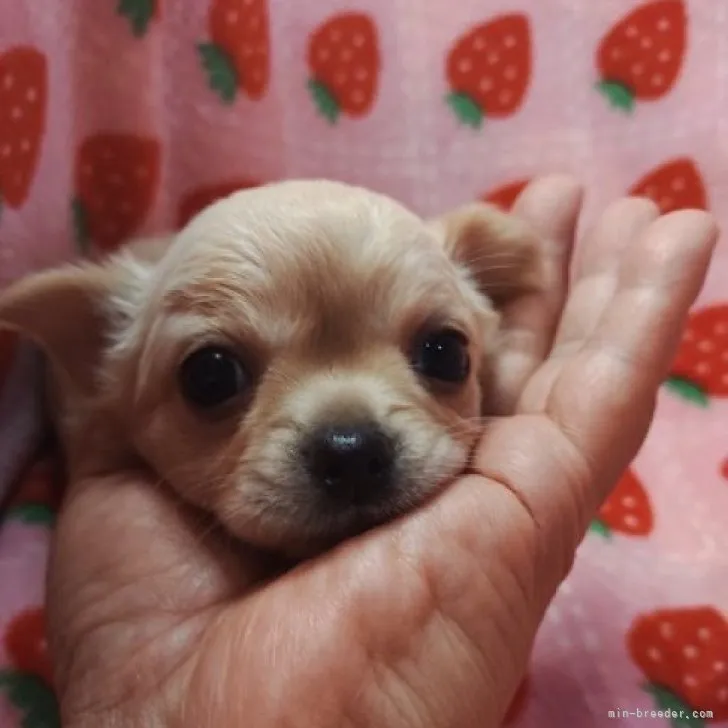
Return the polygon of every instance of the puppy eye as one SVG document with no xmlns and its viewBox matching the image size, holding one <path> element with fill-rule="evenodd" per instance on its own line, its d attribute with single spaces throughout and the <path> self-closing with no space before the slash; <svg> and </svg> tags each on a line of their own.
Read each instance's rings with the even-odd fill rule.
<svg viewBox="0 0 728 728">
<path fill-rule="evenodd" d="M 468 349 L 468 341 L 464 335 L 454 329 L 443 329 L 428 334 L 418 342 L 414 354 L 412 363 L 415 370 L 421 375 L 430 379 L 450 383 L 461 383 L 466 380 L 470 372 L 470 359 Z"/>
<path fill-rule="evenodd" d="M 210 409 L 221 405 L 240 394 L 249 386 L 250 376 L 238 358 L 227 349 L 215 346 L 208 346 L 195 351 L 184 360 L 179 371 L 179 383 L 182 394 L 189 403 L 200 409 Z"/>
</svg>

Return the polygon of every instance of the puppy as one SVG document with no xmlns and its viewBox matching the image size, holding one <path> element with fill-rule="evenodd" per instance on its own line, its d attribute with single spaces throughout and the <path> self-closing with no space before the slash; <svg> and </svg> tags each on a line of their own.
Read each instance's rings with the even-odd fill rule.
<svg viewBox="0 0 728 728">
<path fill-rule="evenodd" d="M 42 347 L 49 361 L 52 407 L 72 479 L 144 463 L 185 500 L 211 514 L 233 535 L 253 545 L 291 555 L 309 554 L 416 507 L 466 466 L 483 417 L 489 414 L 490 377 L 501 334 L 499 308 L 544 284 L 540 241 L 518 219 L 483 204 L 469 205 L 433 222 L 426 222 L 387 197 L 363 189 L 326 181 L 292 181 L 239 192 L 209 207 L 172 239 L 137 242 L 105 261 L 67 266 L 33 275 L 12 286 L 0 298 L 0 323 L 24 332 Z"/>
</svg>

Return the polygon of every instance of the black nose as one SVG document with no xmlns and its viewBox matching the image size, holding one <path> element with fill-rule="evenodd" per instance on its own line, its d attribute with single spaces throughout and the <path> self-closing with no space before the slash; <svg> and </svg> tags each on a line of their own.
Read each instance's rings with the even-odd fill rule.
<svg viewBox="0 0 728 728">
<path fill-rule="evenodd" d="M 375 502 L 385 496 L 393 485 L 396 453 L 393 441 L 375 423 L 325 426 L 318 429 L 312 434 L 304 451 L 307 469 L 311 476 L 329 497 L 343 503 L 362 505 Z"/>
</svg>

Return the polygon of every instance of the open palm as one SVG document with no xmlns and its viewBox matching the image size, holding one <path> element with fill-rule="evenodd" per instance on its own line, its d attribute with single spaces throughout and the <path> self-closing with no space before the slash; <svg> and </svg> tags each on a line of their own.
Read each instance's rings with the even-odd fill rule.
<svg viewBox="0 0 728 728">
<path fill-rule="evenodd" d="M 715 225 L 705 213 L 683 212 L 661 217 L 647 201 L 624 200 L 612 206 L 585 239 L 566 285 L 581 191 L 570 179 L 548 178 L 531 184 L 515 208 L 551 243 L 554 283 L 548 295 L 522 300 L 507 313 L 509 340 L 498 365 L 498 390 L 504 415 L 489 425 L 470 470 L 434 501 L 407 517 L 354 540 L 275 579 L 255 554 L 238 552 L 172 498 L 147 472 L 119 472 L 74 484 L 60 518 L 50 580 L 50 631 L 64 726 L 108 726 L 239 726 L 488 728 L 497 726 L 519 681 L 543 612 L 568 569 L 593 512 L 640 446 L 651 419 L 656 392 L 670 362 L 686 312 L 700 289 L 716 237 Z"/>
</svg>

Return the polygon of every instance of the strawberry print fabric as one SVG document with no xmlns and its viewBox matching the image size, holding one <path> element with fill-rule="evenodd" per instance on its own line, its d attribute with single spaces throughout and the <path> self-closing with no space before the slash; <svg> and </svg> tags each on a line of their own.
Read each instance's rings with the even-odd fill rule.
<svg viewBox="0 0 728 728">
<path fill-rule="evenodd" d="M 547 171 L 573 172 L 588 185 L 584 225 L 613 198 L 628 192 L 653 198 L 664 212 L 692 206 L 709 209 L 728 224 L 728 7 L 703 0 L 433 0 L 404 3 L 367 0 L 0 0 L 0 285 L 62 260 L 114 250 L 127 237 L 181 226 L 206 204 L 236 189 L 288 177 L 330 177 L 382 190 L 427 215 L 467 201 L 484 198 L 508 208 L 528 180 Z M 728 725 L 728 246 L 721 241 L 705 288 L 693 311 L 672 369 L 660 394 L 655 422 L 646 444 L 598 514 L 540 630 L 528 673 L 508 713 L 507 724 L 521 728 L 626 725 L 656 725 Z M 3 332 L 0 345 L 0 728 L 59 725 L 43 631 L 43 582 L 58 488 L 47 459 L 35 459 L 39 437 L 37 359 L 24 343 Z"/>
</svg>

